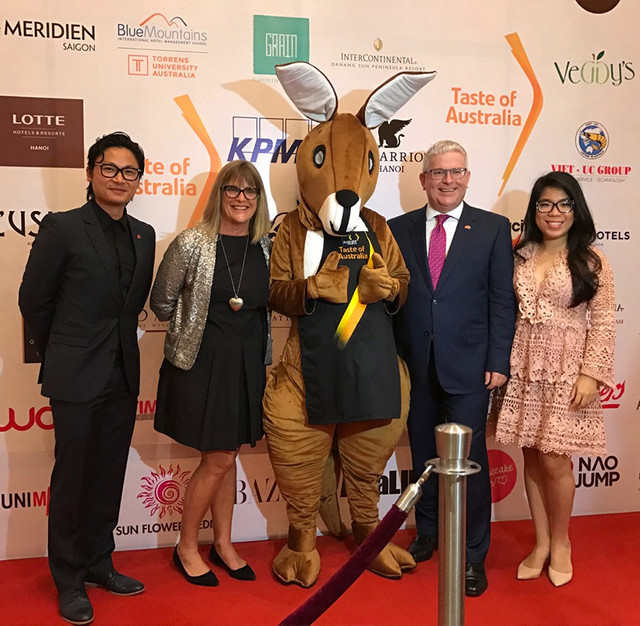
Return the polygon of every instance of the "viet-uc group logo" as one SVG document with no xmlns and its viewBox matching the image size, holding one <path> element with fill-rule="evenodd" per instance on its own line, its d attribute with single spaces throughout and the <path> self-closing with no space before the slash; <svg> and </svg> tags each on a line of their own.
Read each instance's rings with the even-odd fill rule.
<svg viewBox="0 0 640 626">
<path fill-rule="evenodd" d="M 603 125 L 595 121 L 588 121 L 581 125 L 576 134 L 576 147 L 579 153 L 586 158 L 591 159 L 596 159 L 602 156 L 606 152 L 609 142 L 608 138 L 609 136 L 608 132 Z"/>
</svg>

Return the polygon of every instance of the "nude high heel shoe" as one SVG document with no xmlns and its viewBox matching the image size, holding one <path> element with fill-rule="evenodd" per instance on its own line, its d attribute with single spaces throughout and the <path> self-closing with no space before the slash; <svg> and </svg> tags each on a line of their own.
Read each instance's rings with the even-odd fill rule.
<svg viewBox="0 0 640 626">
<path fill-rule="evenodd" d="M 539 578 L 543 569 L 544 565 L 539 568 L 532 568 L 525 565 L 524 561 L 518 565 L 516 576 L 518 580 L 530 580 Z"/>
<path fill-rule="evenodd" d="M 548 571 L 548 575 L 550 580 L 555 587 L 559 587 L 569 583 L 572 579 L 573 573 L 573 569 L 569 572 L 561 572 L 556 570 L 549 566 Z"/>
</svg>

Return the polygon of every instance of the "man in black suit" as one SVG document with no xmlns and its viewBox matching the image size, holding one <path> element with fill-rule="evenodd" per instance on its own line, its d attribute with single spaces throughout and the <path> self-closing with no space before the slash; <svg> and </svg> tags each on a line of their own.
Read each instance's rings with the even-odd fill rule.
<svg viewBox="0 0 640 626">
<path fill-rule="evenodd" d="M 50 492 L 48 552 L 51 572 L 58 591 L 60 615 L 71 624 L 85 624 L 93 621 L 93 611 L 84 584 L 101 586 L 118 595 L 132 595 L 144 591 L 143 583 L 115 571 L 111 556 L 115 547 L 113 532 L 117 523 L 130 442 L 134 428 L 140 376 L 137 321 L 151 286 L 155 248 L 155 232 L 151 226 L 130 216 L 125 207 L 135 195 L 144 167 L 144 150 L 123 132 L 103 136 L 89 149 L 87 171 L 87 203 L 78 209 L 50 214 L 43 219 L 28 260 L 19 293 L 19 305 L 27 326 L 34 336 L 43 357 L 39 380 L 43 395 L 50 398 L 55 434 L 55 456 Z"/>
<path fill-rule="evenodd" d="M 389 225 L 400 247 L 411 274 L 407 301 L 393 320 L 399 354 L 407 361 L 412 383 L 410 412 L 408 425 L 414 472 L 418 477 L 424 470 L 425 462 L 436 456 L 434 428 L 440 423 L 451 421 L 469 426 L 473 430 L 470 459 L 482 465 L 481 473 L 468 477 L 467 494 L 467 530 L 465 591 L 468 596 L 479 596 L 488 588 L 484 564 L 490 541 L 491 498 L 485 431 L 490 390 L 504 385 L 509 373 L 509 360 L 515 321 L 515 303 L 512 283 L 513 265 L 509 221 L 504 217 L 469 206 L 463 201 L 470 178 L 466 150 L 454 141 L 439 141 L 426 152 L 420 180 L 428 201 L 426 206 L 389 221 Z M 423 496 L 416 506 L 417 536 L 408 548 L 417 562 L 429 559 L 437 543 L 438 517 L 438 479 L 433 477 L 425 483 Z"/>
</svg>

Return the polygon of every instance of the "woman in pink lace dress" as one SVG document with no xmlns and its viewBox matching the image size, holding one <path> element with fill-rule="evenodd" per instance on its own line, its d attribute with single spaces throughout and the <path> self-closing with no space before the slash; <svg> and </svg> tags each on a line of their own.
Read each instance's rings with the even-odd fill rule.
<svg viewBox="0 0 640 626">
<path fill-rule="evenodd" d="M 511 377 L 497 402 L 499 408 L 495 438 L 502 443 L 514 443 L 523 449 L 525 487 L 535 529 L 536 541 L 534 548 L 518 567 L 517 576 L 520 580 L 538 578 L 548 560 L 548 577 L 555 586 L 566 584 L 572 579 L 571 547 L 568 533 L 575 489 L 571 460 L 573 454 L 599 455 L 606 453 L 603 413 L 598 392 L 603 386 L 613 387 L 613 366 L 615 339 L 613 274 L 603 253 L 592 246 L 597 232 L 579 183 L 570 174 L 551 172 L 535 181 L 525 218 L 524 236 L 515 249 L 514 282 L 519 308 L 511 359 Z"/>
</svg>

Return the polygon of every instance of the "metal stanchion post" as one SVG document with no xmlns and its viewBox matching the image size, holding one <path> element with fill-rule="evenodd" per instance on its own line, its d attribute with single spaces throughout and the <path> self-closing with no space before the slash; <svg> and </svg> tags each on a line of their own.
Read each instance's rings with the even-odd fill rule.
<svg viewBox="0 0 640 626">
<path fill-rule="evenodd" d="M 437 426 L 435 430 L 436 448 L 439 458 L 429 460 L 425 466 L 433 466 L 433 471 L 439 474 L 439 527 L 438 622 L 438 626 L 460 626 L 464 624 L 464 589 L 466 526 L 466 484 L 467 476 L 479 472 L 481 466 L 468 460 L 471 442 L 472 431 L 469 427 L 455 423 L 445 423 Z"/>
</svg>

